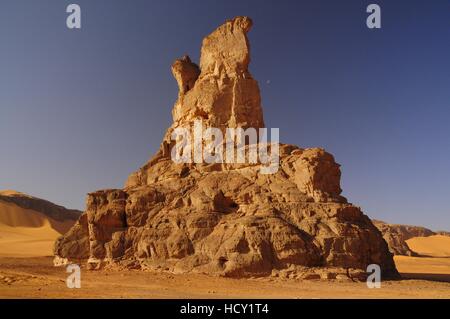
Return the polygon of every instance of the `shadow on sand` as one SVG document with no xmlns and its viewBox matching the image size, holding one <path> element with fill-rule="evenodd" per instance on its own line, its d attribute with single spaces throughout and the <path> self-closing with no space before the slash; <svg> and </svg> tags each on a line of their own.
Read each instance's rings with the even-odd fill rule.
<svg viewBox="0 0 450 319">
<path fill-rule="evenodd" d="M 442 282 L 450 282 L 450 274 L 441 274 L 421 273 L 400 273 L 402 279 L 407 279 L 424 280 Z"/>
</svg>

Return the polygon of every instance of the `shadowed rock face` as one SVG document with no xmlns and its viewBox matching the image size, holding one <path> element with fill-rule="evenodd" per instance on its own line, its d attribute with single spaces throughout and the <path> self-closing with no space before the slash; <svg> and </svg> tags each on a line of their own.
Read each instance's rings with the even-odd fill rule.
<svg viewBox="0 0 450 319">
<path fill-rule="evenodd" d="M 191 62 L 190 57 L 186 55 L 179 59 L 175 60 L 172 66 L 172 71 L 173 75 L 177 81 L 179 88 L 179 97 L 181 97 L 194 87 L 194 85 L 200 73 L 200 69 L 196 64 Z"/>
<path fill-rule="evenodd" d="M 379 264 L 385 277 L 398 275 L 390 252 L 381 234 L 366 215 L 340 195 L 340 169 L 332 155 L 319 148 L 303 149 L 293 145 L 279 144 L 280 166 L 276 174 L 260 174 L 260 164 L 175 164 L 169 156 L 173 144 L 169 137 L 174 128 L 188 126 L 200 118 L 204 125 L 223 129 L 227 127 L 262 128 L 264 124 L 258 84 L 249 73 L 250 52 L 247 34 L 253 24 L 248 17 L 238 17 L 225 23 L 204 39 L 201 51 L 200 69 L 186 57 L 175 61 L 171 69 L 179 85 L 179 94 L 173 110 L 173 124 L 168 130 L 159 151 L 148 163 L 129 177 L 124 189 L 99 191 L 88 195 L 86 211 L 70 232 L 55 244 L 56 263 L 88 258 L 88 265 L 92 268 L 106 266 L 138 267 L 145 269 L 163 269 L 174 272 L 202 272 L 236 277 L 272 274 L 282 272 L 296 273 L 306 278 L 336 278 L 341 273 L 362 273 L 369 264 Z M 317 269 L 317 274 L 311 274 L 311 269 Z"/>
</svg>

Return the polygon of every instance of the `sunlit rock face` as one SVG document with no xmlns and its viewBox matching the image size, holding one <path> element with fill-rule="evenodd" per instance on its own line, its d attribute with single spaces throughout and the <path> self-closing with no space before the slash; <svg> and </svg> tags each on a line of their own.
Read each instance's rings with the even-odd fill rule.
<svg viewBox="0 0 450 319">
<path fill-rule="evenodd" d="M 279 169 L 272 174 L 260 174 L 260 164 L 186 163 L 175 164 L 170 155 L 174 144 L 171 135 L 175 128 L 190 126 L 200 119 L 205 127 L 216 127 L 223 131 L 227 128 L 263 128 L 264 124 L 259 87 L 249 72 L 250 50 L 247 34 L 253 25 L 249 17 L 237 17 L 224 23 L 203 40 L 199 67 L 186 56 L 176 60 L 172 66 L 172 72 L 179 86 L 178 98 L 173 108 L 173 123 L 166 133 L 160 148 L 151 160 L 128 178 L 124 189 L 98 191 L 88 195 L 86 211 L 75 226 L 55 244 L 55 254 L 58 262 L 82 259 L 87 260 L 90 268 L 111 267 L 158 269 L 173 272 L 200 272 L 237 277 L 261 275 L 293 274 L 298 278 L 319 278 L 332 279 L 341 276 L 363 276 L 368 264 L 379 264 L 385 277 L 398 275 L 390 252 L 381 234 L 366 215 L 340 195 L 340 168 L 333 156 L 320 148 L 304 149 L 293 145 L 279 144 Z"/>
</svg>

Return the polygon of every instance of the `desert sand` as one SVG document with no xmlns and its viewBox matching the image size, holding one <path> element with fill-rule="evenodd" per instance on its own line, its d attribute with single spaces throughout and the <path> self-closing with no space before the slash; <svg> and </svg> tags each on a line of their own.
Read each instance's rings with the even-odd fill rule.
<svg viewBox="0 0 450 319">
<path fill-rule="evenodd" d="M 425 237 L 417 237 L 407 240 L 408 245 L 414 252 L 418 253 L 420 257 L 395 256 L 395 261 L 397 268 L 404 278 L 416 278 L 446 281 L 450 281 L 450 237 L 446 236 L 436 235 L 435 236 Z"/>
<path fill-rule="evenodd" d="M 146 272 L 134 270 L 118 271 L 88 271 L 83 267 L 81 273 L 81 289 L 68 289 L 65 282 L 68 275 L 63 268 L 52 267 L 52 259 L 48 257 L 35 257 L 33 258 L 0 258 L 0 297 L 5 298 L 286 298 L 290 299 L 305 298 L 450 298 L 450 283 L 427 280 L 410 279 L 395 281 L 384 281 L 380 289 L 368 289 L 364 282 L 284 279 L 268 277 L 243 279 L 235 279 L 197 274 L 173 274 L 158 272 Z"/>
<path fill-rule="evenodd" d="M 306 280 L 268 277 L 239 279 L 234 279 L 198 274 L 172 274 L 161 272 L 148 272 L 133 270 L 112 270 L 88 271 L 82 264 L 81 289 L 68 289 L 65 281 L 68 275 L 64 267 L 54 267 L 52 263 L 52 251 L 55 239 L 62 233 L 69 229 L 74 221 L 58 222 L 37 211 L 22 208 L 12 203 L 0 201 L 0 298 L 450 298 L 450 237 L 442 236 L 419 237 L 408 240 L 408 245 L 424 257 L 395 256 L 395 263 L 404 280 L 384 281 L 381 289 L 368 289 L 365 283 L 348 280 Z"/>
<path fill-rule="evenodd" d="M 440 257 L 450 257 L 450 236 L 434 235 L 436 236 L 424 237 L 418 237 L 407 240 L 408 245 L 410 248 L 421 256 Z"/>
<path fill-rule="evenodd" d="M 147 272 L 135 270 L 126 270 L 122 271 L 112 270 L 87 271 L 82 264 L 80 289 L 68 289 L 65 282 L 68 275 L 64 267 L 53 267 L 51 257 L 0 257 L 0 298 L 7 298 L 433 298 L 450 298 L 450 257 L 414 257 L 396 256 L 395 261 L 403 280 L 383 281 L 381 289 L 368 289 L 364 282 L 353 282 L 349 280 L 304 280 L 268 277 L 241 279 L 235 279 L 197 274 L 172 274 L 161 272 Z M 425 238 L 414 238 L 414 241 L 426 248 L 427 252 L 437 253 L 446 242 L 446 238 L 437 237 L 430 241 Z M 435 244 L 436 252 L 432 249 Z"/>
<path fill-rule="evenodd" d="M 53 255 L 53 248 L 56 238 L 67 231 L 74 223 L 70 221 L 62 222 L 56 221 L 39 212 L 29 209 L 22 208 L 12 203 L 5 202 L 0 200 L 0 256 L 19 257 L 44 256 L 49 256 Z M 8 192 L 2 192 L 3 196 Z"/>
</svg>

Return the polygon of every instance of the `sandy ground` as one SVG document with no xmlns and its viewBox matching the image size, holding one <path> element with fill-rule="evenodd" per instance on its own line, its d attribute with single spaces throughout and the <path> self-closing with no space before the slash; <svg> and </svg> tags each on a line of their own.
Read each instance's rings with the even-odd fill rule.
<svg viewBox="0 0 450 319">
<path fill-rule="evenodd" d="M 395 256 L 395 260 L 397 268 L 403 275 L 404 278 L 419 278 L 432 280 L 449 281 L 450 283 L 450 237 L 437 235 L 436 236 L 424 237 L 419 237 L 413 238 L 407 241 L 409 247 L 420 255 L 420 257 Z"/>
<path fill-rule="evenodd" d="M 450 298 L 450 257 L 447 237 L 439 236 L 411 240 L 412 246 L 428 256 L 440 256 L 415 258 L 411 257 L 395 257 L 396 264 L 405 279 L 397 281 L 384 281 L 381 289 L 370 289 L 363 283 L 348 281 L 297 280 L 267 277 L 263 278 L 237 279 L 214 277 L 198 274 L 174 274 L 138 271 L 87 271 L 83 266 L 81 272 L 81 289 L 67 289 L 66 279 L 69 275 L 64 267 L 60 268 L 53 267 L 51 255 L 54 239 L 70 225 L 60 224 L 35 211 L 24 210 L 14 205 L 0 201 L 0 298 L 258 298 L 436 298 Z"/>
<path fill-rule="evenodd" d="M 443 281 L 450 282 L 450 257 L 444 258 L 413 257 L 399 256 L 395 256 L 394 258 L 398 270 L 404 278 L 418 278 L 422 279 L 429 280 Z"/>
<path fill-rule="evenodd" d="M 68 274 L 64 268 L 52 267 L 52 257 L 15 258 L 9 257 L 0 257 L 0 298 L 7 298 L 439 298 L 450 298 L 450 267 L 446 269 L 448 274 L 440 274 L 441 277 L 424 279 L 424 274 L 419 272 L 414 274 L 409 267 L 415 263 L 415 259 L 402 258 L 398 268 L 408 270 L 408 279 L 393 281 L 383 281 L 381 289 L 368 289 L 365 283 L 346 281 L 303 280 L 285 279 L 267 277 L 263 278 L 237 279 L 214 277 L 198 274 L 181 274 L 177 275 L 165 273 L 134 271 L 88 271 L 82 268 L 81 273 L 81 289 L 68 289 L 65 282 Z M 416 270 L 426 270 L 426 259 L 420 264 Z M 447 280 L 447 282 L 441 282 L 435 280 Z"/>
</svg>

